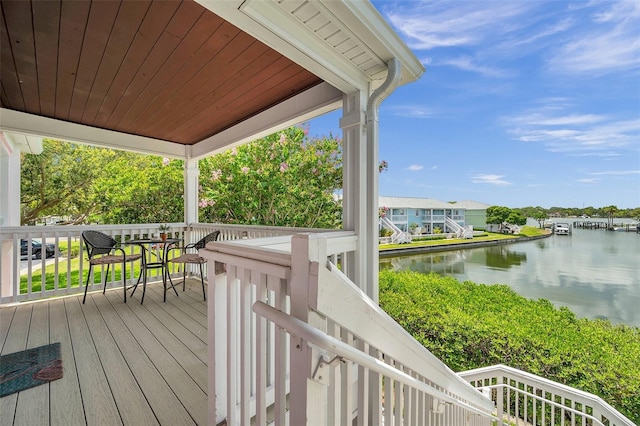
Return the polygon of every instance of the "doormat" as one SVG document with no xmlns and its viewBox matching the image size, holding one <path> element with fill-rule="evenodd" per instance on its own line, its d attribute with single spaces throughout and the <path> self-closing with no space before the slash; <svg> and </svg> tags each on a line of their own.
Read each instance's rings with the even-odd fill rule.
<svg viewBox="0 0 640 426">
<path fill-rule="evenodd" d="M 0 397 L 1 397 L 62 378 L 63 372 L 60 348 L 60 342 L 0 356 Z"/>
</svg>

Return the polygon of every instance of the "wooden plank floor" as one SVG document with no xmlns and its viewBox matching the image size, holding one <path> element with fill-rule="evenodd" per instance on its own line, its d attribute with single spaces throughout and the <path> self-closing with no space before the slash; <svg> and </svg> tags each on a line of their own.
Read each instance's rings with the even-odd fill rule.
<svg viewBox="0 0 640 426">
<path fill-rule="evenodd" d="M 162 284 L 148 284 L 144 304 L 140 306 L 141 288 L 124 305 L 121 288 L 89 295 L 86 304 L 82 305 L 82 295 L 0 308 L 0 353 L 5 354 L 60 341 L 63 361 L 63 379 L 0 398 L 0 425 L 149 425 L 205 425 L 207 421 L 207 305 L 203 299 L 200 280 L 189 280 L 186 292 L 178 291 L 180 297 L 171 292 L 167 294 L 167 303 L 162 303 Z"/>
</svg>

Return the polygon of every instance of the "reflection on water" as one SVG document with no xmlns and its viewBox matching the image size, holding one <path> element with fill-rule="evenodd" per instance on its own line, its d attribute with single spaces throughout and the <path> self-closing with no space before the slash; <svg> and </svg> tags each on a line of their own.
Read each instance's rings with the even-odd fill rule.
<svg viewBox="0 0 640 426">
<path fill-rule="evenodd" d="M 461 281 L 468 280 L 485 284 L 499 283 L 508 284 L 522 296 L 535 299 L 542 298 L 549 300 L 557 306 L 567 306 L 579 316 L 591 318 L 607 318 L 616 323 L 640 326 L 640 241 L 640 235 L 630 232 L 613 232 L 601 230 L 574 229 L 571 236 L 556 236 L 528 242 L 451 251 L 400 256 L 380 259 L 380 269 L 409 270 L 425 273 L 434 272 L 446 276 L 453 276 Z"/>
</svg>

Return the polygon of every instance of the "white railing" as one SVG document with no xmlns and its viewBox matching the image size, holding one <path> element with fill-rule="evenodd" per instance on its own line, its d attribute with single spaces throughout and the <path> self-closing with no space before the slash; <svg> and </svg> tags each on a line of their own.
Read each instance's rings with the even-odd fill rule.
<svg viewBox="0 0 640 426">
<path fill-rule="evenodd" d="M 461 225 L 454 220 L 448 217 L 445 217 L 445 223 L 448 228 L 455 233 L 457 238 L 463 238 L 468 239 L 473 238 L 473 227 L 469 226 L 465 227 Z"/>
<path fill-rule="evenodd" d="M 289 336 L 253 313 L 251 308 L 255 302 L 259 301 L 285 312 L 290 312 L 291 252 L 291 236 L 228 241 L 212 242 L 200 254 L 209 260 L 209 270 L 226 270 L 208 281 L 210 297 L 208 307 L 209 353 L 209 424 L 217 424 L 224 420 L 230 425 L 250 424 L 250 419 L 255 417 L 256 424 L 261 425 L 267 424 L 267 408 L 276 424 L 285 424 L 287 400 L 290 388 L 289 377 Z M 334 231 L 326 233 L 331 236 L 326 256 L 344 267 L 348 267 L 349 253 L 354 251 L 357 241 L 353 232 Z"/>
<path fill-rule="evenodd" d="M 399 424 L 491 425 L 493 403 L 440 362 L 387 315 L 343 274 L 343 262 L 356 247 L 356 236 L 348 232 L 322 234 L 298 234 L 293 236 L 253 240 L 210 243 L 202 254 L 209 259 L 209 270 L 218 262 L 226 264 L 226 272 L 210 282 L 209 320 L 209 366 L 209 389 L 210 425 L 225 420 L 228 425 L 254 424 L 351 424 L 355 418 L 359 424 Z"/>
<path fill-rule="evenodd" d="M 635 426 L 630 420 L 600 398 L 592 394 L 504 365 L 497 365 L 459 373 L 460 376 L 490 396 L 497 406 L 497 412 L 500 419 L 499 425 L 508 425 L 523 421 L 530 425 L 563 425 L 576 426 L 580 425 Z"/>
<path fill-rule="evenodd" d="M 138 225 L 104 225 L 56 226 L 0 227 L 0 243 L 2 247 L 2 254 L 0 260 L 0 303 L 4 304 L 74 294 L 83 292 L 89 267 L 85 248 L 80 235 L 85 230 L 97 230 L 107 234 L 119 241 L 145 237 L 158 233 L 158 224 L 140 224 Z M 44 249 L 44 244 L 54 244 L 56 254 L 48 259 L 45 254 L 36 259 L 32 256 L 22 256 L 20 249 L 21 240 L 26 240 L 28 247 L 34 239 L 41 243 Z M 89 290 L 101 289 L 105 278 L 106 267 L 94 267 Z M 110 268 L 107 278 L 107 287 L 122 286 L 122 279 L 119 275 L 120 267 Z M 186 228 L 184 224 L 171 224 L 171 235 L 183 239 Z M 136 283 L 137 277 L 133 268 L 127 268 L 126 284 Z M 154 270 L 149 277 L 161 279 L 160 270 Z M 125 249 L 132 253 L 137 248 L 132 245 Z"/>
<path fill-rule="evenodd" d="M 401 230 L 395 223 L 385 216 L 380 217 L 380 222 L 383 227 L 387 229 L 392 231 L 393 233 L 391 237 L 391 243 L 394 244 L 410 243 L 412 239 L 410 233 Z"/>
<path fill-rule="evenodd" d="M 87 273 L 89 269 L 85 248 L 80 235 L 85 230 L 97 230 L 105 233 L 120 241 L 124 241 L 159 234 L 158 228 L 159 224 L 126 224 L 124 225 L 80 225 L 5 227 L 0 227 L 0 246 L 2 247 L 0 261 L 0 304 L 12 303 L 80 293 L 84 291 Z M 215 230 L 221 230 L 220 240 L 229 240 L 289 235 L 298 232 L 323 232 L 327 230 L 315 229 L 214 224 L 196 224 L 172 223 L 170 231 L 172 237 L 180 238 L 186 243 L 196 242 L 205 235 Z M 52 258 L 45 255 L 36 258 L 32 252 L 23 257 L 20 250 L 21 240 L 26 240 L 28 248 L 33 240 L 55 246 L 55 254 Z M 101 290 L 106 272 L 106 267 L 94 269 L 89 291 Z M 120 266 L 110 268 L 106 287 L 122 287 L 122 280 L 119 276 Z M 126 284 L 136 283 L 139 267 L 134 264 L 134 268 L 127 267 Z M 159 269 L 148 270 L 150 280 L 161 280 L 161 274 Z M 193 265 L 187 265 L 188 273 L 199 275 L 199 269 Z M 181 275 L 177 265 L 171 265 L 171 274 Z M 126 249 L 134 252 L 137 247 L 131 246 Z"/>
</svg>

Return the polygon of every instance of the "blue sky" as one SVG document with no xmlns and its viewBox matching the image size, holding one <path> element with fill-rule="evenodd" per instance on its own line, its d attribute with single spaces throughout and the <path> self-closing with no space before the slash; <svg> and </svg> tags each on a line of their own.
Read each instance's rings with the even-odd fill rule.
<svg viewBox="0 0 640 426">
<path fill-rule="evenodd" d="M 380 195 L 433 198 L 444 201 L 470 200 L 509 207 L 602 207 L 612 205 L 622 208 L 640 207 L 640 1 L 459 1 L 373 1 L 376 7 L 425 66 L 427 70 L 419 81 L 397 89 L 380 107 L 380 158 L 388 161 L 390 170 L 380 175 Z M 310 136 L 341 135 L 338 123 L 341 110 L 310 121 Z"/>
</svg>

